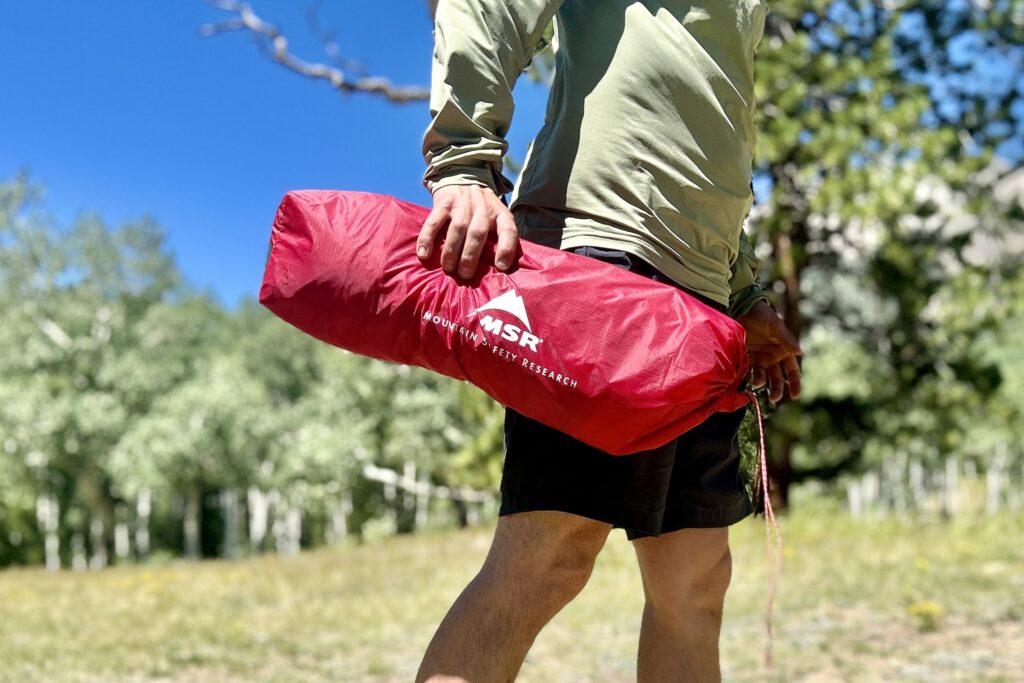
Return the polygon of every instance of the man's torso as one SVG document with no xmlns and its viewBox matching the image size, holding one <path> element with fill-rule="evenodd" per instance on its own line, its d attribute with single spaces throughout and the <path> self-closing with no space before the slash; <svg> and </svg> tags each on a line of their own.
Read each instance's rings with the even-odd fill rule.
<svg viewBox="0 0 1024 683">
<path fill-rule="evenodd" d="M 522 235 L 529 240 L 565 249 L 587 245 L 623 249 L 639 255 L 678 283 L 724 304 L 729 301 L 729 266 L 735 258 L 739 233 L 752 201 L 749 184 L 754 141 L 753 54 L 764 30 L 765 0 L 640 1 L 634 0 L 565 0 L 557 15 L 556 70 L 544 125 L 533 144 L 511 205 Z"/>
</svg>

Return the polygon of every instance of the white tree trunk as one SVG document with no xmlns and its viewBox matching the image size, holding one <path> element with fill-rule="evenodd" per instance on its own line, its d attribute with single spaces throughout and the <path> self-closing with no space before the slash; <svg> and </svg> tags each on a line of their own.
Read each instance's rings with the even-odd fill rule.
<svg viewBox="0 0 1024 683">
<path fill-rule="evenodd" d="M 72 556 L 71 565 L 72 570 L 78 572 L 86 571 L 88 567 L 88 563 L 84 547 L 84 540 L 81 533 L 77 532 L 72 534 L 70 543 Z"/>
<path fill-rule="evenodd" d="M 861 496 L 861 488 L 858 480 L 850 480 L 846 484 L 848 505 L 851 516 L 858 519 L 863 513 L 863 508 Z"/>
<path fill-rule="evenodd" d="M 980 503 L 974 494 L 976 490 L 975 484 L 979 477 L 977 461 L 973 458 L 967 458 L 962 463 L 962 467 L 963 479 L 968 482 L 968 486 L 962 487 L 959 493 L 959 507 L 962 508 L 966 506 L 969 511 L 974 511 L 980 509 Z"/>
<path fill-rule="evenodd" d="M 424 528 L 428 522 L 430 497 L 429 493 L 430 489 L 430 483 L 424 475 L 416 494 L 415 526 L 418 530 Z"/>
<path fill-rule="evenodd" d="M 872 508 L 878 500 L 880 486 L 879 481 L 879 477 L 876 472 L 870 471 L 864 474 L 861 481 L 861 499 L 865 510 Z"/>
<path fill-rule="evenodd" d="M 403 507 L 405 512 L 415 516 L 417 498 L 412 491 L 403 490 Z M 410 482 L 415 482 L 417 475 L 417 467 L 414 461 L 406 461 L 403 466 L 403 480 Z"/>
<path fill-rule="evenodd" d="M 247 493 L 247 503 L 249 515 L 249 541 L 251 550 L 256 553 L 261 547 L 268 532 L 268 516 L 270 504 L 269 496 L 256 487 L 250 487 Z"/>
<path fill-rule="evenodd" d="M 118 522 L 115 526 L 114 534 L 115 554 L 119 563 L 127 561 L 130 556 L 130 532 L 127 522 Z"/>
<path fill-rule="evenodd" d="M 145 558 L 148 554 L 150 549 L 149 522 L 151 511 L 151 491 L 147 488 L 142 488 L 138 494 L 136 502 L 136 522 L 135 535 L 136 549 L 139 559 Z"/>
<path fill-rule="evenodd" d="M 223 524 L 223 540 L 222 557 L 229 559 L 234 558 L 236 554 L 237 538 L 238 497 L 236 491 L 232 489 L 222 490 L 220 496 Z"/>
<path fill-rule="evenodd" d="M 1005 444 L 1000 444 L 997 448 L 996 453 L 986 473 L 986 513 L 991 514 L 997 514 L 1001 506 L 1006 470 L 1007 450 Z"/>
<path fill-rule="evenodd" d="M 61 567 L 59 533 L 60 513 L 58 501 L 54 495 L 45 494 L 37 497 L 37 521 L 40 528 L 44 533 L 45 566 L 48 571 L 58 571 Z"/>
<path fill-rule="evenodd" d="M 1007 488 L 1006 497 L 1007 504 L 1010 510 L 1015 513 L 1020 509 L 1022 496 L 1020 494 L 1021 487 L 1024 486 L 1024 461 L 1020 463 L 1018 485 L 1014 485 L 1012 476 L 1008 470 L 1007 475 L 1007 480 L 1009 484 Z"/>
<path fill-rule="evenodd" d="M 907 502 L 905 482 L 905 477 L 907 470 L 907 459 L 905 454 L 897 458 L 886 460 L 883 467 L 886 493 L 886 506 L 894 510 L 898 513 L 903 513 L 907 507 Z"/>
<path fill-rule="evenodd" d="M 971 481 L 977 478 L 978 474 L 978 469 L 976 461 L 971 457 L 963 462 L 963 468 L 964 478 Z"/>
<path fill-rule="evenodd" d="M 201 496 L 199 489 L 192 489 L 186 495 L 183 519 L 184 551 L 186 558 L 194 560 L 200 558 L 200 530 Z"/>
<path fill-rule="evenodd" d="M 399 513 L 397 507 L 397 487 L 395 483 L 390 481 L 384 483 L 384 497 L 387 504 L 387 507 L 394 523 L 394 528 L 398 528 L 398 521 Z"/>
<path fill-rule="evenodd" d="M 288 549 L 289 554 L 295 555 L 299 553 L 301 548 L 302 517 L 300 508 L 294 507 L 289 507 L 286 520 L 286 524 L 288 531 L 288 538 L 289 542 Z"/>
<path fill-rule="evenodd" d="M 952 456 L 948 456 L 945 461 L 944 476 L 944 494 L 943 498 L 944 506 L 944 512 L 951 517 L 956 515 L 958 509 L 959 469 L 956 459 Z"/>
<path fill-rule="evenodd" d="M 289 504 L 284 506 L 280 513 L 275 520 L 274 527 L 276 546 L 279 555 L 294 555 L 299 553 L 301 538 L 301 511 Z"/>
<path fill-rule="evenodd" d="M 924 468 L 919 460 L 915 458 L 910 461 L 909 468 L 909 483 L 911 494 L 911 500 L 912 506 L 916 509 L 920 509 L 925 503 L 927 496 L 927 492 L 925 484 L 925 472 Z"/>
<path fill-rule="evenodd" d="M 344 543 L 348 537 L 348 517 L 352 510 L 352 495 L 350 489 L 344 488 L 337 501 L 329 502 L 328 509 L 327 527 L 324 541 L 329 544 L 337 544 Z"/>
<path fill-rule="evenodd" d="M 114 552 L 118 563 L 126 562 L 130 556 L 130 534 L 127 520 L 128 514 L 125 505 L 117 505 L 115 509 L 114 548 Z"/>
<path fill-rule="evenodd" d="M 106 542 L 105 526 L 101 518 L 95 517 L 90 520 L 90 536 L 91 556 L 89 560 L 89 568 L 95 570 L 102 569 L 106 567 L 108 563 L 108 554 Z"/>
<path fill-rule="evenodd" d="M 283 499 L 275 489 L 268 493 L 270 526 L 268 531 L 273 538 L 274 547 L 279 555 L 284 554 L 287 543 L 285 518 L 286 514 L 286 505 Z"/>
</svg>

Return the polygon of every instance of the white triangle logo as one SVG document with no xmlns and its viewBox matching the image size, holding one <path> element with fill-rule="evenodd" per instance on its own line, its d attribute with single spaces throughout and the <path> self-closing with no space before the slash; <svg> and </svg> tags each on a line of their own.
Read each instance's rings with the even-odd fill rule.
<svg viewBox="0 0 1024 683">
<path fill-rule="evenodd" d="M 515 317 L 523 323 L 528 331 L 532 331 L 527 315 L 522 296 L 513 289 L 500 295 L 473 311 L 474 314 L 484 311 L 491 310 L 498 310 L 506 312 Z"/>
</svg>

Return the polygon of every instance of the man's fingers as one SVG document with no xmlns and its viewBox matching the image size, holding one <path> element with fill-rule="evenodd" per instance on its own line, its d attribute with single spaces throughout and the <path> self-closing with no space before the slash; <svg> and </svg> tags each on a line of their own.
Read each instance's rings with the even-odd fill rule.
<svg viewBox="0 0 1024 683">
<path fill-rule="evenodd" d="M 420 231 L 416 247 L 419 258 L 425 261 L 434 251 L 439 237 L 444 234 L 444 244 L 440 256 L 440 263 L 445 272 L 468 280 L 476 274 L 484 251 L 489 248 L 492 232 L 497 232 L 498 242 L 495 253 L 495 265 L 501 270 L 507 270 L 513 266 L 518 256 L 518 237 L 514 219 L 508 209 L 494 193 L 486 188 L 474 186 L 450 186 L 434 191 L 435 206 Z"/>
<path fill-rule="evenodd" d="M 799 398 L 801 391 L 801 384 L 802 372 L 799 364 L 795 356 L 788 356 L 782 363 L 782 368 L 785 374 L 788 385 L 791 398 Z"/>
<path fill-rule="evenodd" d="M 765 369 L 762 367 L 756 366 L 751 369 L 751 377 L 750 381 L 751 385 L 754 389 L 758 389 L 764 386 L 767 380 Z"/>
<path fill-rule="evenodd" d="M 791 352 L 787 352 L 779 343 L 774 343 L 770 344 L 748 344 L 748 354 L 751 360 L 752 365 L 766 367 L 777 364 L 784 358 L 791 355 Z"/>
<path fill-rule="evenodd" d="M 417 256 L 422 260 L 426 260 L 433 252 L 437 236 L 440 231 L 448 222 L 450 217 L 448 207 L 444 205 L 435 206 L 424 223 L 417 239 L 416 246 Z"/>
<path fill-rule="evenodd" d="M 496 225 L 498 240 L 495 255 L 495 265 L 500 270 L 507 270 L 513 267 L 517 259 L 518 236 L 515 222 L 509 211 L 505 210 L 498 214 Z"/>
<path fill-rule="evenodd" d="M 465 279 L 471 278 L 477 270 L 479 258 L 489 235 L 491 220 L 485 211 L 477 210 L 466 233 L 465 239 L 459 263 L 459 276 Z"/>
<path fill-rule="evenodd" d="M 463 206 L 455 209 L 450 218 L 443 248 L 441 254 L 441 266 L 448 274 L 455 274 L 459 264 L 459 260 L 470 220 L 471 215 L 467 208 Z"/>
<path fill-rule="evenodd" d="M 777 363 L 766 368 L 769 391 L 769 399 L 774 403 L 778 403 L 783 397 L 785 389 L 785 380 L 781 366 Z"/>
</svg>

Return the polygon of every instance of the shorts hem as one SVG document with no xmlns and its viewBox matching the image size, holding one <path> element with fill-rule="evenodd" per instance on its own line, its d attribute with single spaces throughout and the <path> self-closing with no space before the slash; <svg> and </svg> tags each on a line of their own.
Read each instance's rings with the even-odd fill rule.
<svg viewBox="0 0 1024 683">
<path fill-rule="evenodd" d="M 506 516 L 523 512 L 553 511 L 576 515 L 624 529 L 630 541 L 646 537 L 655 537 L 684 529 L 723 528 L 734 525 L 752 514 L 753 508 L 747 498 L 735 505 L 718 508 L 688 508 L 673 514 L 670 524 L 665 522 L 663 513 L 645 513 L 634 508 L 580 500 L 540 500 L 532 496 L 529 500 L 502 492 L 499 516 Z"/>
<path fill-rule="evenodd" d="M 722 508 L 689 508 L 673 516 L 673 525 L 663 525 L 662 534 L 685 528 L 718 528 L 730 526 L 739 522 L 752 514 L 753 508 L 748 499 L 744 499 L 742 503 Z M 671 526 L 676 528 L 665 528 Z"/>
<path fill-rule="evenodd" d="M 527 498 L 511 496 L 502 491 L 499 517 L 525 512 L 554 511 L 577 515 L 596 521 L 612 525 L 613 527 L 636 531 L 640 533 L 649 533 L 660 526 L 662 514 L 657 512 L 647 513 L 633 508 L 583 500 L 559 499 L 540 499 L 535 496 Z"/>
</svg>

